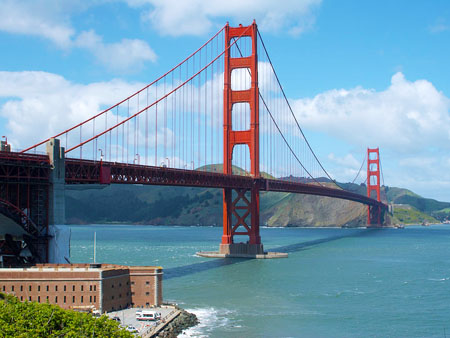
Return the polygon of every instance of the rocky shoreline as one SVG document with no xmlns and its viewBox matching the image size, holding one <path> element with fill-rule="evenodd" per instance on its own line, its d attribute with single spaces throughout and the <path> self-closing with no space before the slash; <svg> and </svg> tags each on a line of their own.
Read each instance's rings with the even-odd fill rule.
<svg viewBox="0 0 450 338">
<path fill-rule="evenodd" d="M 182 309 L 178 308 L 181 312 L 177 317 L 173 320 L 161 331 L 160 331 L 156 337 L 161 338 L 176 338 L 184 330 L 197 325 L 199 322 L 195 314 L 190 313 Z"/>
</svg>

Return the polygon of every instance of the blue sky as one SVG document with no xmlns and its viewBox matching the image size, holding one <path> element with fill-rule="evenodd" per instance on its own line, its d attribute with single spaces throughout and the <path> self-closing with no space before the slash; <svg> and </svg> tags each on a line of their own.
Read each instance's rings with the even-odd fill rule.
<svg viewBox="0 0 450 338">
<path fill-rule="evenodd" d="M 153 0 L 103 1 L 52 0 L 20 1 L 0 0 L 0 12 L 4 18 L 0 23 L 0 133 L 8 136 L 17 147 L 24 147 L 45 136 L 37 120 L 53 125 L 51 130 L 59 130 L 64 111 L 85 102 L 97 105 L 119 101 L 139 85 L 149 83 L 196 49 L 227 22 L 249 24 L 255 18 L 278 74 L 303 128 L 317 154 L 335 178 L 342 181 L 351 180 L 358 169 L 367 147 L 380 147 L 386 185 L 408 188 L 423 196 L 450 201 L 450 67 L 448 63 L 450 51 L 450 3 L 446 1 L 367 1 L 295 0 L 279 2 L 267 0 L 253 1 L 162 1 Z M 107 96 L 100 104 L 98 96 Z"/>
</svg>

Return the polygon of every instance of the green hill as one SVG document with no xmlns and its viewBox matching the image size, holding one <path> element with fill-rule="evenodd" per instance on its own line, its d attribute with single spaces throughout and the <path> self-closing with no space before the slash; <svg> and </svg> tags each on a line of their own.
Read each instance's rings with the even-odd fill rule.
<svg viewBox="0 0 450 338">
<path fill-rule="evenodd" d="M 222 189 L 132 185 L 110 185 L 99 189 L 79 190 L 66 190 L 66 218 L 68 224 L 99 223 L 121 223 L 167 225 L 222 225 Z M 271 226 L 357 226 L 366 224 L 367 207 L 359 203 L 337 199 L 307 195 L 271 192 L 261 192 L 261 224 Z M 450 204 L 420 197 L 409 190 L 387 186 L 382 192 L 382 198 L 395 205 L 392 223 L 416 224 L 424 221 L 432 223 L 450 216 Z M 346 183 L 341 185 L 348 190 L 366 195 L 366 186 Z M 207 168 L 212 171 L 222 171 L 221 167 Z M 237 173 L 239 168 L 233 168 Z"/>
</svg>

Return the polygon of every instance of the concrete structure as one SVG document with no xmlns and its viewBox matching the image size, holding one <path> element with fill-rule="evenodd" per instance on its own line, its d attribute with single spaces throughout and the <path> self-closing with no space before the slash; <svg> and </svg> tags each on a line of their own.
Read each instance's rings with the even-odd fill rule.
<svg viewBox="0 0 450 338">
<path fill-rule="evenodd" d="M 209 258 L 237 258 L 258 259 L 264 259 L 285 258 L 289 257 L 287 253 L 274 252 L 252 253 L 247 253 L 247 249 L 249 245 L 242 243 L 237 243 L 236 246 L 238 246 L 241 244 L 244 249 L 240 251 L 236 249 L 236 252 L 197 252 L 196 254 L 199 256 Z"/>
<path fill-rule="evenodd" d="M 87 310 L 94 307 L 102 312 L 114 311 L 130 307 L 144 307 L 159 306 L 162 302 L 162 282 L 163 268 L 151 266 L 135 267 L 107 264 L 38 264 L 27 268 L 6 268 L 0 269 L 0 292 L 11 294 L 17 297 L 22 301 L 48 302 L 67 309 Z"/>
<path fill-rule="evenodd" d="M 65 151 L 64 147 L 60 147 L 60 139 L 51 138 L 46 144 L 46 151 L 49 157 L 50 164 L 52 168 L 49 179 L 50 184 L 49 187 L 49 219 L 48 221 L 49 225 L 58 225 L 65 224 Z"/>
</svg>

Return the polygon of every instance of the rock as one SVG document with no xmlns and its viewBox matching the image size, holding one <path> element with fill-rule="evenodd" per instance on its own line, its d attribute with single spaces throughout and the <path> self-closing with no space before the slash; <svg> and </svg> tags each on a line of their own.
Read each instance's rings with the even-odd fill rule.
<svg viewBox="0 0 450 338">
<path fill-rule="evenodd" d="M 184 330 L 194 326 L 198 324 L 198 320 L 195 314 L 190 313 L 184 310 L 180 309 L 182 312 L 157 335 L 158 338 L 175 338 Z"/>
</svg>

